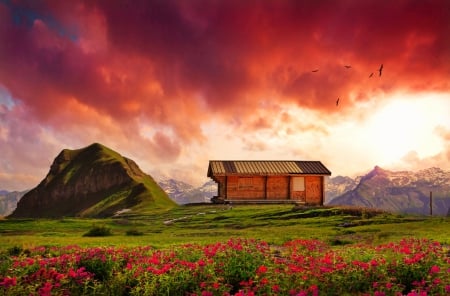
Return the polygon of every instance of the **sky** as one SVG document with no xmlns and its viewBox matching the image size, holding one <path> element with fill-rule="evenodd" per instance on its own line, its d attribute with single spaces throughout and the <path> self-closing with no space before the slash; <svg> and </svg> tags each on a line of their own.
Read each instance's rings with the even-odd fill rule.
<svg viewBox="0 0 450 296">
<path fill-rule="evenodd" d="M 34 188 L 48 173 L 51 163 L 61 150 L 82 148 L 96 141 L 135 161 L 143 171 L 158 179 L 168 176 L 197 186 L 205 182 L 209 160 L 320 160 L 335 176 L 342 175 L 353 177 L 367 173 L 376 165 L 393 170 L 417 170 L 432 167 L 450 170 L 450 0 L 411 0 L 275 1 L 207 0 L 177 1 L 118 0 L 50 1 L 0 0 L 0 190 L 22 190 Z"/>
</svg>

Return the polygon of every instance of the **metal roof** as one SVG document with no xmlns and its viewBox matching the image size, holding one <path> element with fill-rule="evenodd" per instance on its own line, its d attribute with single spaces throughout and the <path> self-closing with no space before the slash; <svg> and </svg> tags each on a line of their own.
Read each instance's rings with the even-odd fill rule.
<svg viewBox="0 0 450 296">
<path fill-rule="evenodd" d="M 227 161 L 213 160 L 209 162 L 208 173 L 208 177 L 215 175 L 245 174 L 249 175 L 254 174 L 264 175 L 291 174 L 300 174 L 331 175 L 331 172 L 319 161 Z"/>
</svg>

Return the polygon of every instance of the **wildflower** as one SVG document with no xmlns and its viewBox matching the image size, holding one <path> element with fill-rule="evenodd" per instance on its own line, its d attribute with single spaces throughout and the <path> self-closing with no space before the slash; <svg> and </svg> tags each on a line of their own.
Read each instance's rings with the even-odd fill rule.
<svg viewBox="0 0 450 296">
<path fill-rule="evenodd" d="M 42 286 L 39 290 L 39 296 L 51 296 L 52 284 L 50 282 L 46 282 L 43 287 Z"/>
<path fill-rule="evenodd" d="M 200 267 L 202 267 L 206 265 L 205 261 L 203 259 L 199 259 L 201 260 L 197 260 L 199 261 L 197 262 Z"/>
<path fill-rule="evenodd" d="M 14 286 L 17 284 L 17 280 L 16 277 L 8 277 L 8 276 L 4 278 L 3 279 L 0 283 L 0 287 L 2 286 L 6 288 L 9 288 L 10 286 Z"/>
<path fill-rule="evenodd" d="M 257 274 L 261 274 L 266 273 L 268 269 L 265 265 L 260 265 L 262 266 L 259 266 L 256 272 Z"/>
<path fill-rule="evenodd" d="M 430 270 L 430 274 L 432 274 L 439 273 L 440 271 L 440 267 L 436 265 L 433 265 Z"/>
<path fill-rule="evenodd" d="M 272 287 L 272 291 L 276 293 L 280 292 L 280 287 L 277 285 L 273 285 Z"/>
</svg>

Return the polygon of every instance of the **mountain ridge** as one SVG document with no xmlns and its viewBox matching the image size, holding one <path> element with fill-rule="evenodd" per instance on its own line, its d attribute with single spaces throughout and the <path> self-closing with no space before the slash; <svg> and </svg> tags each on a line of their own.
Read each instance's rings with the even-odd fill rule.
<svg viewBox="0 0 450 296">
<path fill-rule="evenodd" d="M 365 175 L 361 177 L 354 189 L 348 191 L 341 195 L 334 198 L 328 202 L 328 205 L 341 205 L 360 206 L 373 208 L 377 208 L 391 212 L 402 213 L 426 215 L 431 213 L 435 215 L 446 215 L 450 208 L 450 171 L 445 171 L 439 168 L 434 167 L 416 171 L 392 171 L 383 169 L 378 166 L 376 166 Z M 432 208 L 430 211 L 430 193 L 432 197 Z"/>
</svg>

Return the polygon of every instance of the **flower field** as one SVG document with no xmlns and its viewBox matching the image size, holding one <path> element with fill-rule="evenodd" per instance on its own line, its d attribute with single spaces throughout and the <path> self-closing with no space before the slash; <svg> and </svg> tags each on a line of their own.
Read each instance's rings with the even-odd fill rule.
<svg viewBox="0 0 450 296">
<path fill-rule="evenodd" d="M 280 246 L 270 245 L 263 241 L 250 239 L 233 238 L 227 241 L 205 245 L 189 244 L 159 250 L 148 246 L 129 248 L 106 247 L 82 248 L 77 246 L 55 247 L 40 247 L 18 252 L 20 254 L 2 254 L 0 258 L 0 295 L 199 295 L 203 296 L 216 295 L 440 295 L 450 295 L 450 265 L 449 250 L 434 241 L 422 239 L 404 239 L 398 242 L 379 245 L 357 245 L 333 247 L 319 240 L 292 240 Z"/>
</svg>

